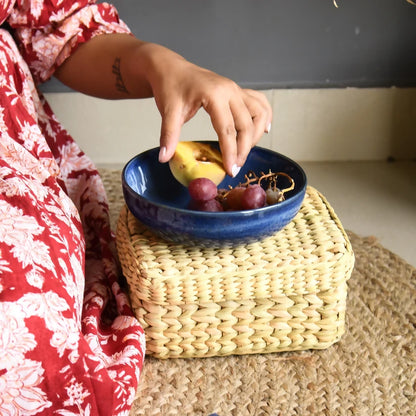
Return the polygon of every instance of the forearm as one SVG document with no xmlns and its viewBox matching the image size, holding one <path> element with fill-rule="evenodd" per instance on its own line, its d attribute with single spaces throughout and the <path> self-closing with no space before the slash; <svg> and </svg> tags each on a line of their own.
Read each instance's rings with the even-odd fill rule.
<svg viewBox="0 0 416 416">
<path fill-rule="evenodd" d="M 155 71 L 151 67 L 154 63 L 155 55 L 163 53 L 163 47 L 141 41 L 131 35 L 123 34 L 109 34 L 97 36 L 79 47 L 55 72 L 55 76 L 62 82 L 74 90 L 97 97 L 111 99 L 136 98 L 145 98 L 153 95 L 148 76 Z"/>
</svg>

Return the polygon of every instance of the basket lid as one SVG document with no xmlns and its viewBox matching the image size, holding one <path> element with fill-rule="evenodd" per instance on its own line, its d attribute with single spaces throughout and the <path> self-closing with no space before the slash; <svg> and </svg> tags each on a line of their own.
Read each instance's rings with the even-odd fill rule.
<svg viewBox="0 0 416 416">
<path fill-rule="evenodd" d="M 311 295 L 330 290 L 342 284 L 350 277 L 354 262 L 352 247 L 339 219 L 325 197 L 314 188 L 308 185 L 304 201 L 298 214 L 286 227 L 275 234 L 255 243 L 217 248 L 202 247 L 191 242 L 187 244 L 176 243 L 164 240 L 141 223 L 124 207 L 121 211 L 117 226 L 117 249 L 123 271 L 128 283 L 131 297 L 147 302 L 162 305 L 172 304 L 177 305 L 188 304 L 215 303 L 245 299 L 255 299 L 276 298 L 283 296 Z"/>
</svg>

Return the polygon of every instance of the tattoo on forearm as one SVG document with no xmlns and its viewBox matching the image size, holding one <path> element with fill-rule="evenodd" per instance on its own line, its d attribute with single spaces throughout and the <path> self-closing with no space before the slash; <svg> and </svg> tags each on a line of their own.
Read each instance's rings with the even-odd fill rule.
<svg viewBox="0 0 416 416">
<path fill-rule="evenodd" d="M 116 79 L 116 89 L 121 92 L 128 94 L 129 94 L 129 92 L 126 87 L 123 80 L 120 67 L 121 65 L 121 60 L 118 56 L 114 61 L 112 68 L 112 73 L 115 75 Z"/>
</svg>

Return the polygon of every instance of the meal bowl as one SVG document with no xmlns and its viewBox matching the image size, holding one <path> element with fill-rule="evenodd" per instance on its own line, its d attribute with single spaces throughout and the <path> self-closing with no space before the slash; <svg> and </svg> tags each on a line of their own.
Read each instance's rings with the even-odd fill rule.
<svg viewBox="0 0 416 416">
<path fill-rule="evenodd" d="M 164 239 L 181 243 L 195 243 L 207 246 L 238 245 L 257 241 L 278 232 L 294 218 L 300 208 L 305 194 L 307 182 L 305 173 L 297 163 L 285 156 L 271 150 L 256 146 L 251 151 L 239 174 L 233 178 L 227 176 L 217 187 L 226 189 L 245 182 L 245 174 L 251 171 L 258 175 L 262 172 L 284 172 L 294 180 L 295 188 L 285 194 L 285 200 L 274 205 L 250 210 L 215 212 L 205 212 L 188 209 L 190 198 L 187 188 L 180 183 L 173 177 L 168 163 L 162 164 L 158 161 L 159 148 L 150 149 L 132 158 L 125 166 L 122 172 L 122 187 L 126 205 L 135 217 L 154 232 Z M 217 141 L 203 141 L 213 147 L 220 148 Z"/>
</svg>

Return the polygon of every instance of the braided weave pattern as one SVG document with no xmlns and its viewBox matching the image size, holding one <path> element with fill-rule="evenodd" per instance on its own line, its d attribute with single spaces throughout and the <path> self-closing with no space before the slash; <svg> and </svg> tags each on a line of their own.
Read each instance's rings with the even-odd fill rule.
<svg viewBox="0 0 416 416">
<path fill-rule="evenodd" d="M 350 243 L 337 216 L 325 198 L 314 188 L 308 187 L 303 205 L 294 220 L 278 233 L 256 243 L 219 248 L 205 248 L 193 243 L 182 244 L 165 241 L 151 232 L 123 206 L 117 225 L 117 248 L 123 271 L 128 283 L 132 305 L 136 315 L 146 330 L 147 354 L 160 358 L 216 356 L 325 348 L 339 340 L 344 331 L 347 282 L 353 269 L 354 257 Z"/>
</svg>

